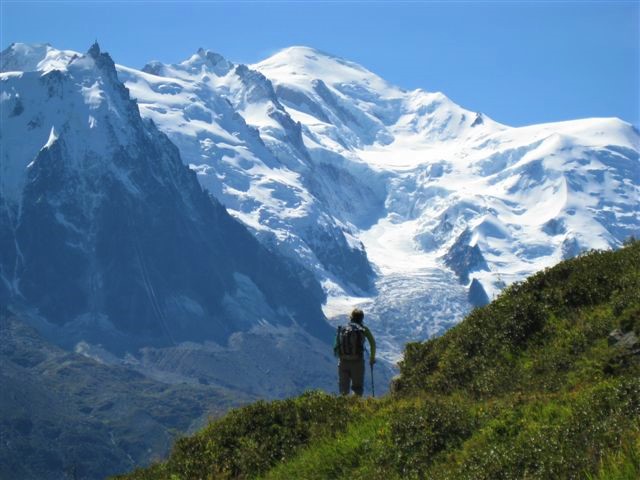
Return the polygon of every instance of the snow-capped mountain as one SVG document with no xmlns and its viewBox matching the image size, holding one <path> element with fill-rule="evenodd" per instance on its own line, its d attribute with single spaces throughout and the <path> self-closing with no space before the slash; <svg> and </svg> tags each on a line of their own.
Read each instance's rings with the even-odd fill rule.
<svg viewBox="0 0 640 480">
<path fill-rule="evenodd" d="M 619 119 L 590 119 L 513 128 L 459 106 L 440 93 L 402 90 L 357 64 L 305 47 L 291 47 L 255 65 L 236 65 L 220 55 L 201 49 L 184 62 L 170 66 L 154 61 L 140 70 L 116 64 L 94 44 L 86 55 L 42 45 L 13 44 L 0 55 L 0 301 L 17 316 L 0 374 L 12 376 L 12 392 L 35 388 L 46 369 L 23 360 L 50 340 L 75 353 L 55 352 L 65 368 L 83 364 L 80 378 L 107 371 L 126 394 L 132 368 L 158 388 L 177 394 L 170 415 L 179 415 L 191 392 L 236 392 L 238 398 L 289 396 L 309 388 L 333 388 L 336 369 L 329 342 L 332 332 L 325 317 L 337 322 L 356 305 L 363 306 L 384 359 L 397 361 L 405 342 L 425 339 L 455 324 L 472 306 L 485 303 L 506 285 L 588 248 L 611 248 L 640 233 L 640 133 Z M 92 432 L 112 431 L 110 418 L 128 418 L 128 409 L 96 416 L 80 401 L 77 411 L 88 417 L 107 419 Z M 48 439 L 45 408 L 32 430 Z M 34 325 L 47 340 L 34 342 L 21 323 Z M 384 387 L 391 373 L 381 364 L 375 384 Z M 68 392 L 60 390 L 50 400 L 63 407 Z M 42 385 L 57 385 L 55 375 Z M 72 422 L 76 410 L 65 410 Z M 20 423 L 11 431 L 20 437 Z M 118 455 L 130 456 L 124 445 Z"/>
<path fill-rule="evenodd" d="M 236 65 L 218 54 L 201 49 L 183 63 L 168 65 L 153 61 L 140 70 L 118 65 L 117 72 L 139 105 L 142 116 L 152 120 L 178 147 L 183 159 L 207 188 L 271 250 L 280 252 L 313 270 L 328 296 L 324 313 L 336 319 L 358 303 L 366 308 L 368 319 L 383 338 L 383 354 L 395 360 L 405 341 L 428 337 L 454 324 L 470 307 L 486 302 L 508 284 L 585 249 L 615 247 L 630 236 L 640 233 L 638 145 L 640 136 L 635 128 L 619 119 L 591 119 L 515 128 L 497 123 L 485 114 L 463 109 L 441 93 L 397 88 L 358 64 L 306 47 L 291 47 L 253 66 Z M 74 53 L 48 50 L 22 62 L 55 66 Z"/>
<path fill-rule="evenodd" d="M 397 277 L 394 272 L 400 263 L 414 263 L 404 248 L 396 253 L 390 273 L 379 262 L 372 267 L 363 248 L 364 233 L 387 215 L 391 173 L 364 161 L 357 154 L 355 148 L 373 142 L 384 144 L 392 139 L 385 126 L 403 107 L 395 97 L 404 93 L 359 66 L 318 53 L 326 65 L 301 65 L 292 75 L 300 88 L 269 80 L 256 69 L 286 65 L 288 61 L 277 56 L 255 67 L 235 66 L 218 54 L 200 49 L 195 55 L 180 64 L 169 65 L 153 62 L 144 67 L 142 72 L 119 66 L 119 72 L 139 104 L 143 115 L 151 118 L 179 146 L 185 161 L 196 171 L 202 184 L 216 195 L 234 215 L 252 228 L 264 243 L 313 268 L 331 298 L 326 310 L 332 317 L 343 316 L 353 305 L 374 298 L 367 306 L 369 318 L 379 331 L 384 353 L 394 361 L 406 340 L 437 331 L 459 320 L 468 307 L 467 291 L 463 285 L 447 286 L 454 282 L 452 273 L 437 267 L 431 271 Z M 358 105 L 369 108 L 363 112 L 347 104 L 343 106 L 329 84 L 312 76 L 318 70 L 346 82 L 359 78 L 363 83 L 379 89 L 383 94 L 362 93 Z M 417 92 L 409 101 L 418 118 L 425 112 L 412 104 L 444 97 Z M 449 101 L 445 112 L 462 118 L 466 113 Z M 475 128 L 483 119 L 467 113 L 466 129 Z M 374 270 L 383 274 L 371 289 Z M 411 317 L 412 321 L 399 324 L 398 318 Z M 316 135 L 308 130 L 307 124 L 316 126 Z M 382 246 L 384 259 L 391 252 Z M 288 52 L 314 51 L 307 49 L 293 49 Z M 419 121 L 413 120 L 414 128 L 420 129 Z M 436 117 L 435 123 L 439 125 L 445 121 Z M 486 118 L 484 128 L 493 124 Z"/>
<path fill-rule="evenodd" d="M 497 123 L 484 114 L 463 109 L 441 93 L 400 89 L 359 65 L 307 47 L 291 47 L 253 66 L 236 66 L 219 55 L 202 49 L 180 65 L 149 64 L 140 72 L 123 66 L 118 69 L 141 106 L 142 115 L 150 118 L 178 144 L 185 159 L 205 186 L 266 243 L 312 266 L 330 296 L 324 310 L 330 318 L 342 315 L 358 302 L 367 309 L 369 320 L 383 336 L 387 358 L 396 359 L 405 341 L 431 336 L 456 323 L 471 306 L 485 303 L 508 284 L 589 248 L 614 248 L 630 236 L 640 233 L 638 130 L 619 119 L 591 119 L 515 128 Z M 356 280 L 369 278 L 367 260 L 377 274 L 373 290 Z"/>
<path fill-rule="evenodd" d="M 69 348 L 82 341 L 121 355 L 142 348 L 175 348 L 186 342 L 216 342 L 223 349 L 234 333 L 233 351 L 240 351 L 242 332 L 287 330 L 308 337 L 306 342 L 327 342 L 332 334 L 320 307 L 325 295 L 313 276 L 301 266 L 265 249 L 255 238 L 197 183 L 196 175 L 182 164 L 178 150 L 149 120 L 142 120 L 137 105 L 119 79 L 112 59 L 95 44 L 86 55 L 58 51 L 48 46 L 13 45 L 2 53 L 0 78 L 2 93 L 2 192 L 0 196 L 0 299 L 3 304 L 27 311 L 35 325 Z M 284 364 L 292 352 L 285 349 L 280 355 Z M 273 343 L 274 334 L 268 333 L 266 343 Z"/>
</svg>

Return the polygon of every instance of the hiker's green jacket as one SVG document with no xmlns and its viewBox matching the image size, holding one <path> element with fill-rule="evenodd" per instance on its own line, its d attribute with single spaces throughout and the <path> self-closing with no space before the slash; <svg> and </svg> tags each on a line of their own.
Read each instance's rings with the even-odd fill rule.
<svg viewBox="0 0 640 480">
<path fill-rule="evenodd" d="M 376 362 L 375 361 L 376 347 L 376 343 L 374 338 L 370 330 L 365 325 L 359 324 L 364 330 L 364 334 L 370 346 L 370 363 Z M 339 340 L 337 335 L 334 342 L 333 352 L 334 350 L 334 356 L 339 357 Z"/>
</svg>

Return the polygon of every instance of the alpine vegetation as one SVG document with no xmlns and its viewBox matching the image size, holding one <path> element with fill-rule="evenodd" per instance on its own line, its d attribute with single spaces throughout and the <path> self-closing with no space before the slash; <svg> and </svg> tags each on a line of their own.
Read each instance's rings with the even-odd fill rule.
<svg viewBox="0 0 640 480">
<path fill-rule="evenodd" d="M 477 309 L 439 338 L 408 344 L 400 368 L 401 374 L 393 383 L 392 394 L 382 399 L 359 400 L 355 397 L 337 397 L 314 391 L 285 401 L 259 402 L 233 411 L 192 436 L 177 441 L 168 460 L 117 478 L 122 480 L 263 478 L 268 479 L 343 479 L 360 478 L 413 479 L 610 479 L 631 480 L 640 477 L 640 297 L 640 242 L 635 241 L 616 252 L 592 252 L 562 263 L 511 286 L 489 305 Z"/>
</svg>

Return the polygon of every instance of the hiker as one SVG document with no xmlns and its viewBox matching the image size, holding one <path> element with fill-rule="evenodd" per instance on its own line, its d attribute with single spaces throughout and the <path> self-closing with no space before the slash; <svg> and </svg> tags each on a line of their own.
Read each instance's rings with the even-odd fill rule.
<svg viewBox="0 0 640 480">
<path fill-rule="evenodd" d="M 365 373 L 364 350 L 364 338 L 368 340 L 370 348 L 370 354 L 369 363 L 372 368 L 375 363 L 376 344 L 373 336 L 368 328 L 363 325 L 364 314 L 362 310 L 357 308 L 352 311 L 350 318 L 350 323 L 346 326 L 338 326 L 334 347 L 334 355 L 339 358 L 338 372 L 339 376 L 339 386 L 340 394 L 344 395 L 348 395 L 351 389 L 357 396 L 363 396 L 364 375 Z"/>
</svg>

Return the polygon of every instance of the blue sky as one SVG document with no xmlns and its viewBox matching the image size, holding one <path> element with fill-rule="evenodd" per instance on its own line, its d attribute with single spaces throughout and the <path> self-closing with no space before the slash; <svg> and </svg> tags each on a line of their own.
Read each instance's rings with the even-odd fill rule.
<svg viewBox="0 0 640 480">
<path fill-rule="evenodd" d="M 402 88 L 441 91 L 465 108 L 484 112 L 496 120 L 515 126 L 576 118 L 615 116 L 640 125 L 640 1 L 436 2 L 174 2 L 168 1 L 38 2 L 2 0 L 0 42 L 3 49 L 13 42 L 48 42 L 59 48 L 85 51 L 96 38 L 117 63 L 139 68 L 152 59 L 170 63 L 185 59 L 200 47 L 211 49 L 236 62 L 256 62 L 290 45 L 306 45 L 355 61 Z"/>
</svg>

